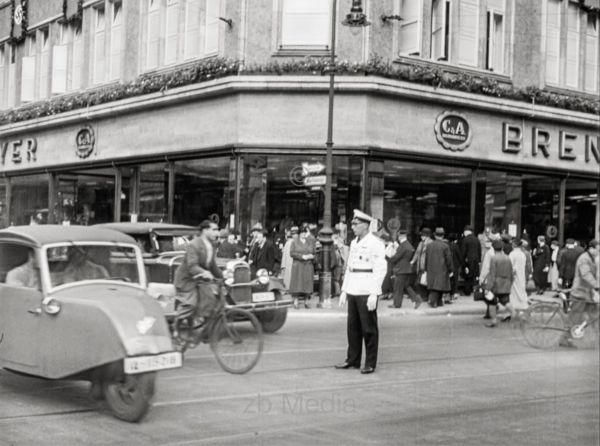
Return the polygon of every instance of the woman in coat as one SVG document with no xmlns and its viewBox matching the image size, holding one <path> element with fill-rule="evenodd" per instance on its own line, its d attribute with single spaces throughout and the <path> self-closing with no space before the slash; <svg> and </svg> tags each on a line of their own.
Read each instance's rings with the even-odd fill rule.
<svg viewBox="0 0 600 446">
<path fill-rule="evenodd" d="M 492 243 L 494 254 L 490 259 L 490 267 L 485 284 L 486 294 L 486 299 L 489 303 L 489 310 L 491 321 L 484 326 L 489 327 L 495 327 L 497 324 L 497 304 L 499 303 L 507 308 L 513 316 L 514 310 L 510 303 L 510 298 L 509 298 L 513 280 L 513 266 L 509 258 L 503 250 L 504 246 L 501 240 L 497 240 Z"/>
<path fill-rule="evenodd" d="M 427 245 L 425 252 L 426 274 L 429 305 L 434 308 L 443 305 L 442 297 L 444 293 L 450 292 L 451 288 L 450 280 L 453 275 L 453 268 L 451 254 L 449 246 L 444 240 L 444 229 L 440 227 L 435 229 L 435 240 Z"/>
<path fill-rule="evenodd" d="M 311 232 L 308 226 L 304 225 L 300 231 L 297 239 L 293 240 L 290 247 L 290 255 L 293 259 L 292 266 L 292 271 L 289 291 L 294 298 L 294 307 L 298 309 L 298 303 L 299 299 L 303 299 L 305 308 L 310 308 L 308 302 L 313 291 L 314 262 L 316 249 Z"/>
<path fill-rule="evenodd" d="M 525 253 L 522 249 L 522 240 L 514 238 L 512 242 L 513 248 L 509 255 L 513 269 L 513 280 L 510 292 L 509 301 L 514 311 L 522 311 L 528 308 L 527 294 L 526 290 L 527 274 L 527 257 Z M 510 320 L 511 316 L 511 315 L 501 320 L 505 321 Z"/>
</svg>

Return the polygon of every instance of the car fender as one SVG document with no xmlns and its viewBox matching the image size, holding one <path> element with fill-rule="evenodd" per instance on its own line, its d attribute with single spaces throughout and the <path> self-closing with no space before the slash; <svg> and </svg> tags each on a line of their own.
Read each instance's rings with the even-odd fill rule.
<svg viewBox="0 0 600 446">
<path fill-rule="evenodd" d="M 141 289 L 124 286 L 90 284 L 62 290 L 52 296 L 62 307 L 57 315 L 41 314 L 42 320 L 40 346 L 43 353 L 43 371 L 45 378 L 62 378 L 130 356 L 156 354 L 173 350 L 169 331 L 160 306 Z"/>
</svg>

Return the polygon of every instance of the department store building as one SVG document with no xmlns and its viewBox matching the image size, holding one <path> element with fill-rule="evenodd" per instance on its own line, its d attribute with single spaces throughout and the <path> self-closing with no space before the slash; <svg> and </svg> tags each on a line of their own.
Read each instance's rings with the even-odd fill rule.
<svg viewBox="0 0 600 446">
<path fill-rule="evenodd" d="M 0 108 L 4 117 L 0 126 L 0 226 L 27 224 L 41 217 L 41 223 L 90 224 L 112 221 L 164 221 L 195 225 L 207 217 L 245 233 L 257 222 L 274 231 L 304 222 L 319 223 L 323 215 L 323 182 L 328 115 L 329 76 L 294 65 L 330 57 L 332 2 L 297 0 L 103 0 L 99 1 L 15 0 L 0 2 Z M 380 219 L 391 233 L 406 226 L 414 240 L 423 225 L 459 233 L 470 223 L 478 233 L 488 228 L 519 235 L 525 229 L 533 239 L 542 233 L 552 240 L 573 237 L 586 241 L 599 235 L 600 119 L 598 113 L 598 2 L 558 0 L 401 0 L 363 1 L 362 6 L 372 25 L 355 31 L 340 24 L 352 1 L 340 0 L 337 4 L 336 54 L 340 63 L 367 65 L 374 55 L 388 66 L 415 72 L 414 79 L 337 71 L 333 115 L 333 224 L 351 219 L 353 208 L 360 208 Z M 487 79 L 510 90 L 533 87 L 563 99 L 559 105 L 424 82 L 426 75 L 441 70 L 452 78 Z M 209 63 L 226 65 L 236 60 L 239 72 L 171 85 L 165 79 L 178 79 Z M 145 82 L 166 82 L 161 88 L 107 100 L 106 95 L 125 85 L 143 86 Z M 85 107 L 64 105 L 95 94 L 103 100 L 89 101 Z M 60 102 L 61 112 L 47 113 L 54 101 Z"/>
</svg>

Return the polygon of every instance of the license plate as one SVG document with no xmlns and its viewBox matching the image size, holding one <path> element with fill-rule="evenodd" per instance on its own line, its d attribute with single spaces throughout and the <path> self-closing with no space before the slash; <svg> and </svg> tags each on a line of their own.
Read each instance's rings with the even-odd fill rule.
<svg viewBox="0 0 600 446">
<path fill-rule="evenodd" d="M 127 374 L 134 374 L 180 367 L 182 366 L 182 353 L 178 352 L 170 352 L 157 355 L 132 357 L 125 358 L 124 363 L 124 372 Z"/>
<path fill-rule="evenodd" d="M 255 302 L 262 302 L 275 301 L 275 296 L 273 292 L 260 292 L 258 293 L 253 293 L 252 296 L 252 301 Z"/>
</svg>

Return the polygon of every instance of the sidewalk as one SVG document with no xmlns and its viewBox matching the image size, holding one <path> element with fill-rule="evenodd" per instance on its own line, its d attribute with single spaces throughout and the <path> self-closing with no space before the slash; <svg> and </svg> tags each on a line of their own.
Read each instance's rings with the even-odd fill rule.
<svg viewBox="0 0 600 446">
<path fill-rule="evenodd" d="M 388 308 L 392 304 L 392 300 L 379 300 L 377 311 L 379 317 L 429 316 L 473 315 L 484 315 L 486 308 L 484 301 L 474 301 L 472 296 L 460 296 L 450 304 L 444 304 L 443 306 L 435 308 L 430 307 L 428 303 L 422 303 L 420 307 L 415 310 L 413 302 L 406 298 L 404 299 L 402 308 Z M 337 316 L 342 317 L 346 317 L 346 307 L 340 308 L 338 298 L 332 299 L 332 307 L 328 309 L 324 308 L 315 308 L 319 297 L 313 296 L 309 302 L 311 309 L 305 309 L 300 302 L 300 309 L 289 308 L 288 317 L 301 316 L 326 316 L 333 317 Z M 542 296 L 532 294 L 531 298 L 536 298 L 551 299 L 555 292 L 548 291 Z"/>
</svg>

